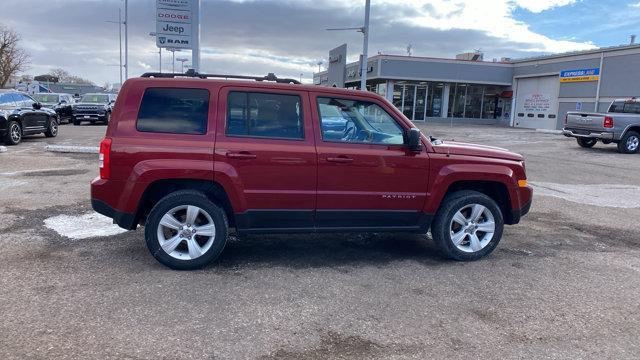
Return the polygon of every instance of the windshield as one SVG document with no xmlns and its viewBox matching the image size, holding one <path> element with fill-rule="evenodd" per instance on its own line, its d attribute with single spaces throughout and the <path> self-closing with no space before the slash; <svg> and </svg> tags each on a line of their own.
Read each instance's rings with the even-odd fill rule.
<svg viewBox="0 0 640 360">
<path fill-rule="evenodd" d="M 109 96 L 107 95 L 91 95 L 87 94 L 89 95 L 84 95 L 81 100 L 81 102 L 90 103 L 108 103 L 109 101 Z"/>
<path fill-rule="evenodd" d="M 59 95 L 55 94 L 36 94 L 32 96 L 34 97 L 33 98 L 39 102 L 44 103 L 58 103 L 59 101 Z"/>
</svg>

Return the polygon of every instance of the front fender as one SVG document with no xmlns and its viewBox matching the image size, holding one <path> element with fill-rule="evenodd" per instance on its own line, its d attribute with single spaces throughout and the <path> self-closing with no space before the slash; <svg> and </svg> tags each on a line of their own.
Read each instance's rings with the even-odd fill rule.
<svg viewBox="0 0 640 360">
<path fill-rule="evenodd" d="M 463 162 L 451 164 L 451 160 L 455 160 L 453 156 L 448 158 L 448 164 L 442 164 L 442 166 L 437 166 L 438 160 L 432 161 L 437 164 L 433 169 L 430 178 L 431 182 L 429 187 L 430 191 L 425 206 L 425 212 L 432 214 L 436 213 L 449 188 L 454 184 L 458 182 L 494 182 L 504 185 L 508 192 L 510 200 L 511 208 L 516 208 L 518 203 L 518 196 L 517 189 L 518 185 L 516 177 L 512 168 L 508 165 L 508 161 L 504 161 L 500 160 L 495 163 L 491 163 Z"/>
</svg>

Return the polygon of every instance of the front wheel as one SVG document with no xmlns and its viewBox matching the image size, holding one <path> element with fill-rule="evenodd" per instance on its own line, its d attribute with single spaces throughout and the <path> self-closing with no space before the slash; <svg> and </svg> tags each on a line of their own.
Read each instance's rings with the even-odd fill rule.
<svg viewBox="0 0 640 360">
<path fill-rule="evenodd" d="M 460 261 L 472 261 L 477 260 L 491 253 L 501 240 L 504 226 L 503 214 L 495 201 L 486 195 L 475 191 L 460 191 L 449 195 L 445 198 L 433 221 L 431 228 L 432 237 L 440 251 L 445 257 Z"/>
<path fill-rule="evenodd" d="M 597 142 L 597 140 L 596 139 L 584 138 L 577 138 L 577 142 L 579 145 L 580 146 L 584 148 L 591 148 L 595 146 Z"/>
<path fill-rule="evenodd" d="M 47 130 L 45 131 L 45 135 L 47 138 L 56 137 L 58 133 L 58 121 L 55 119 L 53 119 L 49 118 L 47 126 Z"/>
<path fill-rule="evenodd" d="M 5 144 L 10 145 L 16 145 L 20 143 L 22 139 L 22 129 L 19 123 L 15 121 L 9 121 L 7 128 L 7 132 L 4 140 Z"/>
<path fill-rule="evenodd" d="M 228 235 L 228 222 L 225 212 L 200 192 L 184 190 L 175 192 L 161 199 L 152 209 L 147 219 L 145 231 L 145 237 L 147 246 L 152 255 L 161 263 L 170 268 L 180 270 L 192 270 L 201 268 L 217 258 L 222 251 L 226 243 Z"/>
<path fill-rule="evenodd" d="M 628 131 L 621 139 L 618 144 L 618 152 L 626 154 L 634 154 L 640 152 L 640 136 L 637 132 L 633 131 Z"/>
</svg>

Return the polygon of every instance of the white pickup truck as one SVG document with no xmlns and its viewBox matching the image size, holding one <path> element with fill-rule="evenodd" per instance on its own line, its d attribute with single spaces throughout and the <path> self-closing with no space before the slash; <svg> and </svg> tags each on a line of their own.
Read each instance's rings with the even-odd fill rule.
<svg viewBox="0 0 640 360">
<path fill-rule="evenodd" d="M 563 134 L 568 137 L 575 137 L 580 146 L 586 148 L 592 148 L 599 140 L 604 144 L 616 143 L 620 153 L 630 154 L 637 153 L 640 149 L 640 100 L 635 98 L 628 99 L 618 99 L 612 102 L 607 113 L 568 112 L 565 121 L 565 125 L 563 130 Z"/>
</svg>

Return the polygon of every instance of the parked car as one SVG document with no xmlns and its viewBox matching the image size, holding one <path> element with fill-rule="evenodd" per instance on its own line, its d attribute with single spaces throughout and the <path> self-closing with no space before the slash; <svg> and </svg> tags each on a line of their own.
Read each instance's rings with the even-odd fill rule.
<svg viewBox="0 0 640 360">
<path fill-rule="evenodd" d="M 629 99 L 618 99 L 612 102 L 606 113 L 575 112 L 568 112 L 565 121 L 565 125 L 563 130 L 563 134 L 568 137 L 575 137 L 580 146 L 586 148 L 592 148 L 599 140 L 604 144 L 608 144 L 613 143 L 617 144 L 618 152 L 628 154 L 638 153 L 640 150 L 640 100 L 634 98 Z"/>
<path fill-rule="evenodd" d="M 373 93 L 333 88 L 301 85 L 295 80 L 277 78 L 271 74 L 254 82 L 211 78 L 220 76 L 190 73 L 193 78 L 163 74 L 148 74 L 125 82 L 100 148 L 98 177 L 91 182 L 92 209 L 113 219 L 120 227 L 132 230 L 144 224 L 146 244 L 152 255 L 163 264 L 174 269 L 193 269 L 201 267 L 218 257 L 224 248 L 231 227 L 240 234 L 338 232 L 406 232 L 426 234 L 429 229 L 438 248 L 446 257 L 463 261 L 480 259 L 493 251 L 502 237 L 504 224 L 517 224 L 530 209 L 533 189 L 528 186 L 523 156 L 499 148 L 443 141 L 426 137 L 399 111 L 384 98 Z M 336 129 L 324 127 L 325 118 L 335 123 L 339 115 L 345 124 L 340 137 L 331 136 Z"/>
<path fill-rule="evenodd" d="M 72 120 L 74 125 L 80 125 L 84 120 L 94 124 L 99 121 L 108 124 L 110 120 L 113 106 L 116 100 L 116 94 L 98 93 L 88 94 L 83 95 L 80 101 L 73 106 Z"/>
<path fill-rule="evenodd" d="M 72 95 L 64 93 L 38 93 L 33 95 L 34 99 L 39 102 L 45 107 L 53 109 L 58 115 L 58 118 L 60 121 L 65 120 L 69 123 L 73 122 L 72 121 L 72 108 L 74 103 L 75 105 L 75 100 Z"/>
<path fill-rule="evenodd" d="M 28 95 L 20 92 L 9 90 L 0 90 L 0 138 L 8 145 L 16 145 L 22 141 L 23 136 L 43 133 L 47 137 L 55 137 L 58 133 L 58 125 L 59 121 L 56 113 L 51 109 L 45 108 L 38 102 Z"/>
</svg>

